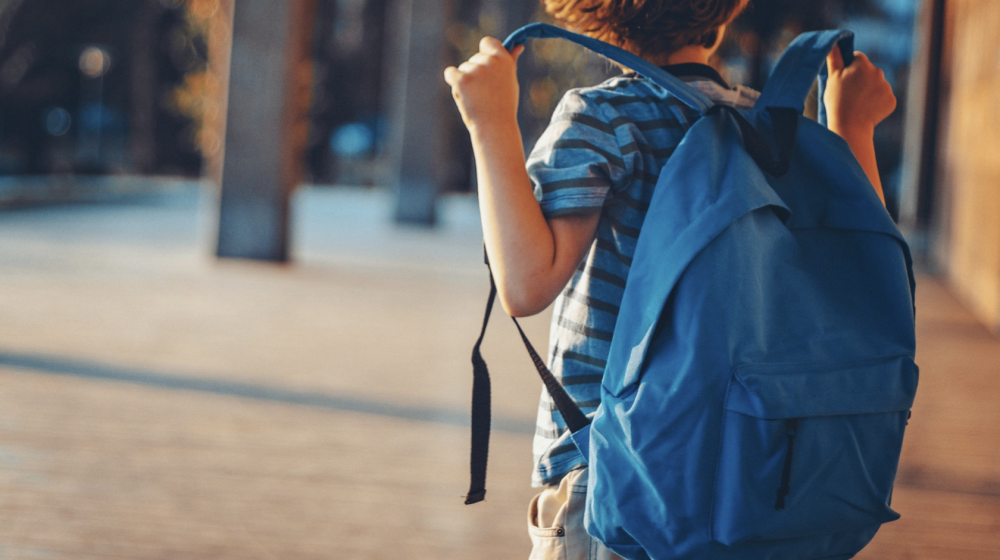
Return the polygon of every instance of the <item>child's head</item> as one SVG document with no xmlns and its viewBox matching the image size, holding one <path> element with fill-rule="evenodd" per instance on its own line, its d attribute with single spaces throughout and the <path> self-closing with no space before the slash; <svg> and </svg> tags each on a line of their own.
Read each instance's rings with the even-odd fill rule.
<svg viewBox="0 0 1000 560">
<path fill-rule="evenodd" d="M 749 0 L 541 0 L 545 11 L 558 22 L 572 29 L 617 45 L 639 55 L 649 58 L 671 54 L 689 45 L 698 45 L 710 48 L 716 44 L 720 27 L 730 22 L 746 5 Z"/>
</svg>

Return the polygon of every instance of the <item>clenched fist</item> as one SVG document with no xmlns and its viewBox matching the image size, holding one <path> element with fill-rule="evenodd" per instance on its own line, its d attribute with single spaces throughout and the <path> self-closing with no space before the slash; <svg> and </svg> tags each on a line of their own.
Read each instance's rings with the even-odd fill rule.
<svg viewBox="0 0 1000 560">
<path fill-rule="evenodd" d="M 827 109 L 829 129 L 845 137 L 857 134 L 872 134 L 875 126 L 891 114 L 896 109 L 896 99 L 889 84 L 885 79 L 883 71 L 878 68 L 861 52 L 855 52 L 855 58 L 850 66 L 845 67 L 839 47 L 835 47 L 827 57 L 827 64 L 829 77 L 824 95 L 824 103 Z"/>
<path fill-rule="evenodd" d="M 471 130 L 478 128 L 489 128 L 495 124 L 516 121 L 519 90 L 516 73 L 516 61 L 525 48 L 521 44 L 508 53 L 500 41 L 491 37 L 484 37 L 480 43 L 480 51 L 457 67 L 447 67 L 444 72 L 445 81 L 451 86 L 453 96 L 466 126 Z"/>
</svg>

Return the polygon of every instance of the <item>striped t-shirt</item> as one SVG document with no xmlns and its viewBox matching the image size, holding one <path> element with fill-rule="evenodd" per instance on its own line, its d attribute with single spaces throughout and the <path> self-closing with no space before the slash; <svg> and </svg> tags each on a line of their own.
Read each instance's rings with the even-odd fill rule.
<svg viewBox="0 0 1000 560">
<path fill-rule="evenodd" d="M 577 213 L 601 212 L 593 245 L 569 283 L 555 301 L 550 334 L 549 367 L 587 416 L 594 414 L 599 403 L 602 378 L 619 309 L 636 242 L 661 168 L 699 115 L 655 84 L 634 74 L 625 74 L 593 87 L 570 90 L 559 103 L 548 126 L 528 158 L 527 169 L 546 218 Z M 568 436 L 566 425 L 547 392 L 543 388 L 533 446 L 536 467 L 531 482 L 536 486 L 556 484 L 565 473 L 586 462 Z M 755 103 L 758 92 L 740 87 L 731 90 L 713 68 L 698 64 L 683 64 L 664 67 L 716 102 L 747 108 Z"/>
</svg>

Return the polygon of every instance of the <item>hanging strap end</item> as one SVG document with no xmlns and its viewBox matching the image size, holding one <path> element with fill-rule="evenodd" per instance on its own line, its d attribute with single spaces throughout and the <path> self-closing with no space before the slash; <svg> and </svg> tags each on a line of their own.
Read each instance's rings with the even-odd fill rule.
<svg viewBox="0 0 1000 560">
<path fill-rule="evenodd" d="M 483 501 L 485 497 L 486 491 L 485 489 L 481 489 L 483 490 L 473 491 L 468 494 L 464 503 L 466 505 L 471 505 Z"/>
</svg>

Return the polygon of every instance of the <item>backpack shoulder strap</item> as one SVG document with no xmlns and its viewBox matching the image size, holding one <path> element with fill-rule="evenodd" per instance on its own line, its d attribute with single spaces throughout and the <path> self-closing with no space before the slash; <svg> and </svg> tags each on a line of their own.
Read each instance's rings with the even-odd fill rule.
<svg viewBox="0 0 1000 560">
<path fill-rule="evenodd" d="M 473 374 L 472 408 L 471 425 L 472 430 L 470 464 L 470 488 L 465 501 L 467 506 L 484 500 L 486 492 L 485 485 L 491 423 L 491 384 L 487 365 L 481 354 L 481 347 L 497 293 L 497 289 L 488 258 L 484 249 L 484 261 L 490 274 L 490 290 L 481 330 L 472 352 Z M 588 457 L 589 420 L 550 371 L 529 340 L 516 318 L 511 317 L 545 387 L 570 430 L 572 439 L 576 443 L 584 457 Z"/>
<path fill-rule="evenodd" d="M 665 89 L 685 104 L 703 114 L 716 105 L 708 97 L 662 69 L 638 56 L 606 42 L 569 31 L 552 25 L 541 23 L 533 23 L 516 30 L 503 42 L 508 51 L 532 38 L 560 38 L 573 42 L 624 66 L 648 78 Z"/>
<path fill-rule="evenodd" d="M 827 72 L 825 61 L 826 57 L 835 45 L 839 45 L 845 65 L 850 65 L 853 60 L 854 38 L 853 32 L 845 30 L 810 31 L 799 35 L 786 49 L 773 70 L 757 103 L 758 107 L 787 107 L 796 109 L 800 115 L 804 109 L 805 99 L 815 79 L 819 76 L 819 123 L 826 125 L 826 116 L 822 101 Z"/>
<path fill-rule="evenodd" d="M 503 44 L 509 50 L 531 38 L 562 38 L 578 44 L 645 76 L 703 115 L 710 113 L 715 105 L 708 97 L 651 63 L 616 46 L 547 24 L 537 23 L 522 27 L 510 35 Z M 472 429 L 470 468 L 470 488 L 465 501 L 467 505 L 484 500 L 491 417 L 491 392 L 488 368 L 481 354 L 481 347 L 496 295 L 496 286 L 490 269 L 490 293 L 480 334 L 474 346 L 472 357 L 473 366 Z M 528 339 L 515 318 L 515 324 L 540 377 L 567 425 L 575 442 L 586 458 L 588 453 L 589 420 L 549 370 Z M 485 263 L 489 269 L 488 257 Z"/>
</svg>

